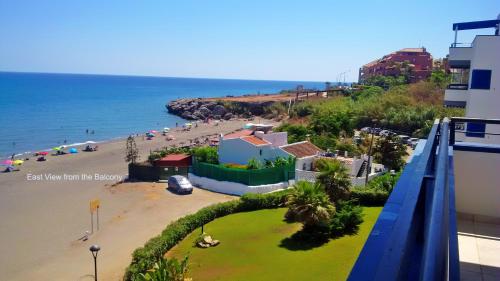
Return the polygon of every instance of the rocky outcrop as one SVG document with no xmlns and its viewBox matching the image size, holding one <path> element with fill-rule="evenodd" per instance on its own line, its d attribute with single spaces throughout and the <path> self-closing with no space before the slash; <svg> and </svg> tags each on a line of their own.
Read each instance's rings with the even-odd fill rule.
<svg viewBox="0 0 500 281">
<path fill-rule="evenodd" d="M 169 102 L 166 106 L 169 113 L 176 115 L 189 120 L 203 120 L 207 118 L 229 120 L 235 118 L 250 118 L 254 116 L 260 116 L 265 114 L 265 108 L 273 104 L 275 101 L 261 101 L 253 102 L 231 101 L 215 101 L 198 98 L 196 99 L 180 99 Z"/>
</svg>

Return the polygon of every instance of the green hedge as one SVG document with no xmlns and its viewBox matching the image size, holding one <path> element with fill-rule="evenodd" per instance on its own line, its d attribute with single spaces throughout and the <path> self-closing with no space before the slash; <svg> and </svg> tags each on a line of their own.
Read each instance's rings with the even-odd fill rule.
<svg viewBox="0 0 500 281">
<path fill-rule="evenodd" d="M 355 188 L 351 190 L 351 200 L 355 199 L 356 200 L 363 206 L 383 206 L 387 200 L 390 194 L 389 192 L 381 190 L 373 189 L 359 188 Z"/>
<path fill-rule="evenodd" d="M 250 194 L 244 195 L 239 199 L 222 203 L 215 204 L 201 209 L 195 213 L 181 218 L 171 223 L 163 230 L 161 234 L 151 239 L 142 247 L 135 250 L 132 255 L 132 261 L 125 273 L 124 280 L 128 281 L 137 280 L 138 273 L 143 273 L 153 267 L 154 263 L 162 257 L 169 250 L 197 228 L 217 218 L 238 212 L 251 211 L 262 209 L 282 207 L 285 203 L 288 191 L 281 191 L 267 194 Z"/>
</svg>

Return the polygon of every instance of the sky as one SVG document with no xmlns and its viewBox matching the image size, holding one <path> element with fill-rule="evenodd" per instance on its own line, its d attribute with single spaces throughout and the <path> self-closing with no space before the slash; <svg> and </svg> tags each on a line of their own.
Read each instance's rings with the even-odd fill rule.
<svg viewBox="0 0 500 281">
<path fill-rule="evenodd" d="M 500 0 L 395 1 L 369 0 L 324 1 L 262 0 L 208 0 L 191 1 L 151 0 L 147 1 L 131 0 L 71 0 L 0 0 L 0 71 L 75 73 L 185 77 L 309 81 L 337 81 L 344 71 L 346 81 L 357 81 L 359 67 L 390 52 L 403 48 L 424 46 L 435 57 L 445 57 L 454 38 L 452 23 L 470 21 L 495 19 L 500 12 Z M 492 29 L 459 33 L 459 42 L 472 42 L 473 34 L 492 34 Z"/>
</svg>

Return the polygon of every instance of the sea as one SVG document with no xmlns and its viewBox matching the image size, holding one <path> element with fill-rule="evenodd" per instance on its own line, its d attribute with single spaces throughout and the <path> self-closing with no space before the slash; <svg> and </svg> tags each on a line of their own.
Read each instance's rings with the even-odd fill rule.
<svg viewBox="0 0 500 281">
<path fill-rule="evenodd" d="M 299 85 L 312 89 L 323 89 L 325 84 L 321 82 L 216 79 L 101 75 L 0 72 L 0 160 L 9 157 L 13 154 L 21 154 L 50 149 L 60 145 L 77 145 L 85 143 L 96 143 L 125 137 L 132 134 L 143 133 L 153 129 L 157 130 L 167 127 L 174 127 L 176 123 L 182 124 L 186 121 L 167 112 L 165 105 L 172 100 L 182 98 L 235 96 L 260 93 L 275 93 L 285 90 L 295 89 Z"/>
</svg>

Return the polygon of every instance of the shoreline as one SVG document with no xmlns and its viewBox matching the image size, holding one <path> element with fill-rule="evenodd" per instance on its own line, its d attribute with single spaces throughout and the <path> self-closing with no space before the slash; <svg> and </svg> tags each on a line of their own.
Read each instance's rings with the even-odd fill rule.
<svg viewBox="0 0 500 281">
<path fill-rule="evenodd" d="M 130 262 L 132 251 L 141 246 L 148 240 L 161 232 L 169 222 L 196 211 L 200 208 L 215 203 L 231 199 L 235 197 L 197 189 L 191 196 L 178 196 L 165 190 L 165 184 L 144 182 L 117 183 L 111 175 L 128 175 L 127 164 L 124 159 L 125 141 L 122 137 L 99 144 L 99 150 L 94 152 L 61 155 L 56 157 L 48 156 L 47 161 L 39 162 L 33 159 L 22 164 L 19 171 L 0 174 L 0 216 L 3 226 L 0 230 L 0 247 L 7 248 L 13 244 L 18 248 L 12 253 L 6 252 L 0 253 L 0 271 L 5 279 L 16 281 L 40 279 L 47 280 L 84 280 L 85 276 L 93 273 L 89 261 L 89 245 L 98 244 L 103 248 L 100 254 L 101 280 L 119 280 Z M 168 141 L 162 135 L 150 140 L 144 140 L 140 137 L 135 138 L 140 154 L 140 161 L 147 160 L 150 150 L 167 146 L 187 144 L 192 139 L 204 136 L 231 132 L 241 128 L 248 120 L 241 119 L 221 122 L 217 125 L 203 123 L 189 131 L 183 131 L 178 128 L 171 131 L 176 140 Z M 101 203 L 100 214 L 100 230 L 91 235 L 87 241 L 78 240 L 86 230 L 90 230 L 89 201 L 99 199 Z M 104 180 L 82 179 L 82 174 L 91 175 L 97 174 L 111 177 L 103 177 Z M 43 180 L 28 180 L 28 174 L 42 175 Z M 70 175 L 81 175 L 77 179 Z M 58 177 L 66 174 L 70 177 Z"/>
</svg>

